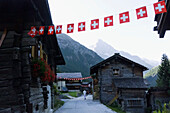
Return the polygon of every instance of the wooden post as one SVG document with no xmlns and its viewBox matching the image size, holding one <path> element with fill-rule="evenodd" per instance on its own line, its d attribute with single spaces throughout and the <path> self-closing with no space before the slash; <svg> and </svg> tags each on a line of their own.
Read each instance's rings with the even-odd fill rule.
<svg viewBox="0 0 170 113">
<path fill-rule="evenodd" d="M 5 38 L 7 33 L 7 29 L 5 28 L 0 40 L 0 48 L 2 44 L 2 43 Z"/>
</svg>

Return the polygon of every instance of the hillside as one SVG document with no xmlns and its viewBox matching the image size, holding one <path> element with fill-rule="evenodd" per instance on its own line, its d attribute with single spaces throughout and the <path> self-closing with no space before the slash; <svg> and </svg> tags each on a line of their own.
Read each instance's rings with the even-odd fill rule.
<svg viewBox="0 0 170 113">
<path fill-rule="evenodd" d="M 151 86 L 156 86 L 157 74 L 159 66 L 155 67 L 148 71 L 144 76 L 144 77 L 150 85 Z"/>
<path fill-rule="evenodd" d="M 90 72 L 90 67 L 98 63 L 103 60 L 102 58 L 93 51 L 89 49 L 77 42 L 72 39 L 72 38 L 65 34 L 60 34 L 56 36 L 63 55 L 66 62 L 66 65 L 58 67 L 61 72 L 80 72 L 84 75 L 82 76 L 89 76 Z"/>
</svg>

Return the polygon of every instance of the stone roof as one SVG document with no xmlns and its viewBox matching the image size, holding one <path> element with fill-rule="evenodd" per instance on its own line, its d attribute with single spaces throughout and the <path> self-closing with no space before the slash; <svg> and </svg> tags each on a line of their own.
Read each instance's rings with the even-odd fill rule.
<svg viewBox="0 0 170 113">
<path fill-rule="evenodd" d="M 57 73 L 57 78 L 82 78 L 82 74 L 79 72 L 75 73 Z"/>
<path fill-rule="evenodd" d="M 120 78 L 115 78 L 114 77 L 113 82 L 115 86 L 115 87 L 120 88 L 148 88 L 145 84 L 143 78 L 134 78 L 136 77 L 132 78 L 126 78 L 118 77 Z"/>
</svg>

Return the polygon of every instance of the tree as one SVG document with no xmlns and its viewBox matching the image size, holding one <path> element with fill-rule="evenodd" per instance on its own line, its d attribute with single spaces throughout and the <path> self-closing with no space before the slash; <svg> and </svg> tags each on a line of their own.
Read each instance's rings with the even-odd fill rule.
<svg viewBox="0 0 170 113">
<path fill-rule="evenodd" d="M 170 87 L 170 61 L 169 61 L 167 56 L 164 54 L 163 53 L 162 62 L 161 60 L 161 65 L 159 66 L 158 73 L 158 78 L 156 82 L 157 82 L 157 86 L 160 87 Z"/>
</svg>

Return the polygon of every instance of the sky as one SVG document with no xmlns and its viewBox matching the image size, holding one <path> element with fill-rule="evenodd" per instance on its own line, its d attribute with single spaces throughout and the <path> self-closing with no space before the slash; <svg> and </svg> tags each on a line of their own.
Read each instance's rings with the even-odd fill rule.
<svg viewBox="0 0 170 113">
<path fill-rule="evenodd" d="M 62 32 L 66 33 L 67 28 L 67 24 L 74 23 L 74 32 L 67 34 L 72 38 L 88 48 L 92 45 L 95 45 L 98 40 L 100 39 L 107 43 L 116 49 L 120 51 L 124 51 L 129 53 L 132 55 L 140 56 L 139 57 L 157 61 L 161 61 L 162 54 L 166 54 L 170 59 L 170 32 L 167 31 L 164 38 L 159 38 L 157 31 L 153 31 L 154 26 L 157 24 L 154 20 L 155 15 L 153 5 L 155 3 L 159 0 L 125 0 L 121 1 L 117 0 L 48 0 L 49 2 L 52 18 L 54 25 L 63 25 Z M 135 10 L 146 5 L 147 9 L 148 17 L 137 20 Z M 125 11 L 129 11 L 130 17 L 130 22 L 121 24 L 119 22 L 119 13 L 127 12 Z M 109 27 L 104 27 L 104 17 L 110 16 L 113 15 L 113 19 L 114 25 Z M 90 30 L 90 22 L 94 19 L 99 19 L 99 29 L 94 30 Z M 86 31 L 78 32 L 78 23 L 86 21 Z"/>
</svg>

